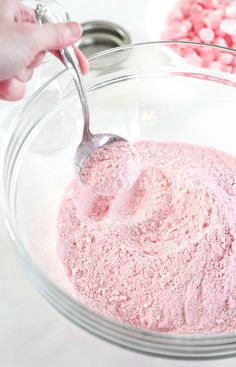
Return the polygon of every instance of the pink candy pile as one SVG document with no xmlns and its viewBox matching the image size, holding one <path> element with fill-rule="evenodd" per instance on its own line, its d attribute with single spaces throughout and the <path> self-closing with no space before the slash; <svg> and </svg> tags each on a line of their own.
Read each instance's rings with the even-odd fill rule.
<svg viewBox="0 0 236 367">
<path fill-rule="evenodd" d="M 161 36 L 163 40 L 178 40 L 212 44 L 236 49 L 236 0 L 181 0 L 173 11 L 168 15 L 166 29 Z M 193 48 L 184 46 L 175 49 L 179 54 L 187 59 L 189 63 L 198 67 L 205 67 L 213 69 L 220 70 L 231 73 L 236 73 L 236 57 L 226 52 L 198 47 Z"/>
</svg>

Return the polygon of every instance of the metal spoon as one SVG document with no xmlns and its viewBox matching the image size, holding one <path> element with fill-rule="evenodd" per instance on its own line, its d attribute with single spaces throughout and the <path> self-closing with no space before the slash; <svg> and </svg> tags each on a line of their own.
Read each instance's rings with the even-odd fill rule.
<svg viewBox="0 0 236 367">
<path fill-rule="evenodd" d="M 64 62 L 70 73 L 73 79 L 77 89 L 79 95 L 83 113 L 84 120 L 84 124 L 82 140 L 77 149 L 74 158 L 74 165 L 76 176 L 80 176 L 80 178 L 83 182 L 83 178 L 80 174 L 81 167 L 88 156 L 96 150 L 106 145 L 116 142 L 127 141 L 122 137 L 116 135 L 108 133 L 92 134 L 90 130 L 90 118 L 88 102 L 86 91 L 80 66 L 78 59 L 73 49 L 74 48 L 70 46 L 60 51 Z M 55 22 L 55 17 L 43 3 L 39 3 L 36 8 L 35 12 L 37 19 L 40 24 L 47 23 L 51 23 Z"/>
</svg>

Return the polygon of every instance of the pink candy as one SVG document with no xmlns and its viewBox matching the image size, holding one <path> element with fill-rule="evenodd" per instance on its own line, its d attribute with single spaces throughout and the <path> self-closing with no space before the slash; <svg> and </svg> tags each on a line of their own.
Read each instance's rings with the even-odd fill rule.
<svg viewBox="0 0 236 367">
<path fill-rule="evenodd" d="M 199 36 L 202 41 L 206 43 L 209 43 L 213 41 L 215 37 L 215 35 L 213 31 L 214 30 L 212 30 L 208 28 L 202 28 L 199 32 Z"/>
<path fill-rule="evenodd" d="M 232 19 L 225 19 L 221 22 L 220 26 L 220 30 L 225 33 L 231 36 L 235 36 L 236 34 L 236 20 Z"/>
<path fill-rule="evenodd" d="M 224 38 L 220 37 L 216 37 L 218 38 L 215 38 L 214 43 L 216 45 L 223 47 L 227 47 L 227 44 Z"/>
<path fill-rule="evenodd" d="M 236 18 L 236 1 L 232 1 L 232 2 L 227 8 L 226 6 L 225 12 L 227 17 L 230 18 Z"/>
<path fill-rule="evenodd" d="M 219 61 L 224 65 L 228 65 L 232 64 L 234 58 L 233 55 L 224 53 L 220 53 L 218 56 L 218 61 Z"/>
<path fill-rule="evenodd" d="M 189 64 L 193 65 L 197 67 L 201 67 L 201 59 L 197 54 L 195 51 L 191 52 L 190 54 L 186 55 L 186 59 L 188 60 Z"/>
<path fill-rule="evenodd" d="M 204 22 L 208 28 L 215 29 L 219 28 L 221 21 L 221 16 L 215 12 L 213 12 L 208 15 L 208 16 L 204 18 Z"/>
<path fill-rule="evenodd" d="M 218 70 L 222 70 L 222 64 L 218 61 L 214 61 L 213 63 L 212 61 L 209 65 L 210 70 L 211 69 Z"/>
<path fill-rule="evenodd" d="M 236 48 L 236 0 L 180 0 L 175 9 L 170 14 L 167 19 L 167 25 L 166 29 L 162 34 L 162 40 L 181 40 L 202 43 L 200 42 L 216 45 L 223 47 Z M 204 67 L 234 73 L 236 64 L 233 56 L 229 53 L 211 49 L 208 50 L 200 47 L 179 46 L 174 48 L 181 56 L 185 57 L 188 63 L 200 67 Z"/>
</svg>

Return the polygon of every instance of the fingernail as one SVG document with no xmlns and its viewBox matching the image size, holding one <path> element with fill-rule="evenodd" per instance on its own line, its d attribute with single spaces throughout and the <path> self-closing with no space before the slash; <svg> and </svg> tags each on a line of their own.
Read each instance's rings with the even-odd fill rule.
<svg viewBox="0 0 236 367">
<path fill-rule="evenodd" d="M 82 33 L 82 29 L 79 23 L 74 22 L 70 22 L 68 25 L 70 29 L 71 35 L 75 40 L 78 40 Z"/>
</svg>

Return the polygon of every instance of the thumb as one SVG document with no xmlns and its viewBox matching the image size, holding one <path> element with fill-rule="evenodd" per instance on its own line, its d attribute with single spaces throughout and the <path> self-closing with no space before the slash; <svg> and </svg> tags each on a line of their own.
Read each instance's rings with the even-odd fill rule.
<svg viewBox="0 0 236 367">
<path fill-rule="evenodd" d="M 24 96 L 25 92 L 25 88 L 26 90 L 24 83 L 20 81 L 15 78 L 13 78 L 8 80 L 2 81 L 0 83 L 0 99 L 3 99 L 9 101 L 16 101 L 20 99 Z"/>
<path fill-rule="evenodd" d="M 0 0 L 0 20 L 9 20 L 13 21 L 15 16 L 15 12 L 17 7 L 16 2 L 15 0 Z"/>
<path fill-rule="evenodd" d="M 48 24 L 40 25 L 35 25 L 35 30 L 32 35 L 34 43 L 36 40 L 37 53 L 46 50 L 59 50 L 71 45 L 77 41 L 80 37 L 82 33 L 82 30 L 79 24 L 80 23 L 72 22 L 66 23 Z"/>
</svg>

